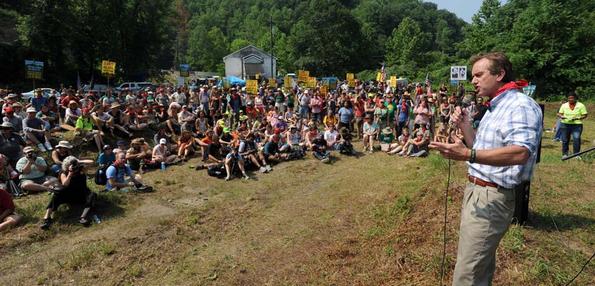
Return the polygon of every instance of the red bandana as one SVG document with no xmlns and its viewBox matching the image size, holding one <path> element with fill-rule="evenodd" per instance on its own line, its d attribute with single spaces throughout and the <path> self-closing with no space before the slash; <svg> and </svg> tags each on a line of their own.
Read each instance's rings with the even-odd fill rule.
<svg viewBox="0 0 595 286">
<path fill-rule="evenodd" d="M 509 90 L 515 89 L 522 90 L 522 88 L 528 86 L 528 82 L 525 80 L 521 80 L 517 81 L 512 81 L 505 84 L 496 91 L 496 96 L 489 101 L 488 100 L 487 105 L 489 108 L 491 104 L 492 103 L 490 102 L 503 93 Z"/>
</svg>

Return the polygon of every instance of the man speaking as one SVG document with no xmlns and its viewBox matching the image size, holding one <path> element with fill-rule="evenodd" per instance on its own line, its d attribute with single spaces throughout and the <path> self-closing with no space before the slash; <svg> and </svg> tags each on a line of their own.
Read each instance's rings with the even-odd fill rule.
<svg viewBox="0 0 595 286">
<path fill-rule="evenodd" d="M 530 97 L 522 93 L 522 89 L 514 80 L 512 64 L 503 53 L 495 52 L 475 56 L 471 58 L 472 70 L 472 83 L 478 96 L 490 98 L 489 108 L 479 125 L 478 129 L 474 130 L 469 116 L 458 107 L 452 117 L 452 123 L 462 130 L 464 142 L 456 138 L 453 144 L 433 142 L 430 147 L 437 150 L 446 158 L 468 162 L 468 183 L 465 189 L 462 207 L 457 258 L 452 285 L 491 285 L 495 268 L 496 250 L 511 222 L 515 206 L 514 188 L 524 181 L 528 181 L 532 175 L 542 131 L 542 112 L 537 103 Z"/>
</svg>

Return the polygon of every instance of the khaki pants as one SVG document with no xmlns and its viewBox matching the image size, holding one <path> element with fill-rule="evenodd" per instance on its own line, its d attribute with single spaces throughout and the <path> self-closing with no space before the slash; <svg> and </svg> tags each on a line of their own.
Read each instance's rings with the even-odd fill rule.
<svg viewBox="0 0 595 286">
<path fill-rule="evenodd" d="M 458 286 L 465 285 L 491 285 L 496 264 L 496 250 L 500 241 L 508 229 L 514 212 L 515 202 L 514 189 L 483 187 L 470 183 L 465 188 L 462 207 L 457 258 L 452 285 Z"/>
</svg>

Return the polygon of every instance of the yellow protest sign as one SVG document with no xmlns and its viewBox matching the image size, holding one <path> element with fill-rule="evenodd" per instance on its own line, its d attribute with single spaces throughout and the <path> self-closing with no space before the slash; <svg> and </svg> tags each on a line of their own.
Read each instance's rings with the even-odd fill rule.
<svg viewBox="0 0 595 286">
<path fill-rule="evenodd" d="M 107 60 L 103 60 L 101 66 L 101 70 L 102 74 L 107 75 L 113 75 L 115 74 L 115 70 L 116 62 L 112 62 Z"/>
<path fill-rule="evenodd" d="M 256 73 L 255 76 L 256 80 L 259 80 L 261 75 L 259 74 L 261 73 Z"/>
<path fill-rule="evenodd" d="M 378 82 L 382 81 L 382 74 L 381 72 L 377 72 L 376 81 Z"/>
<path fill-rule="evenodd" d="M 270 78 L 268 84 L 269 82 L 269 87 L 277 87 L 277 83 L 275 78 Z"/>
<path fill-rule="evenodd" d="M 317 84 L 317 81 L 315 77 L 309 77 L 306 83 L 306 87 L 311 88 L 315 88 Z"/>
<path fill-rule="evenodd" d="M 288 89 L 291 89 L 293 86 L 293 78 L 289 76 L 285 76 L 284 81 L 284 87 Z"/>
<path fill-rule="evenodd" d="M 355 86 L 355 79 L 350 79 L 352 80 L 348 80 L 348 85 L 350 88 L 354 88 Z"/>
<path fill-rule="evenodd" d="M 346 76 L 346 78 L 348 82 L 353 80 L 355 79 L 355 75 L 352 73 L 347 73 Z"/>
<path fill-rule="evenodd" d="M 257 94 L 258 92 L 258 81 L 256 80 L 247 80 L 246 83 L 246 92 L 249 94 Z"/>
<path fill-rule="evenodd" d="M 323 95 L 327 95 L 328 93 L 328 86 L 326 85 L 324 85 L 320 87 L 320 93 Z"/>
<path fill-rule="evenodd" d="M 390 79 L 390 87 L 395 88 L 397 88 L 397 77 L 395 76 L 391 76 Z"/>
<path fill-rule="evenodd" d="M 301 82 L 307 82 L 310 76 L 309 75 L 309 71 L 303 70 L 299 70 L 298 73 L 298 81 Z"/>
</svg>

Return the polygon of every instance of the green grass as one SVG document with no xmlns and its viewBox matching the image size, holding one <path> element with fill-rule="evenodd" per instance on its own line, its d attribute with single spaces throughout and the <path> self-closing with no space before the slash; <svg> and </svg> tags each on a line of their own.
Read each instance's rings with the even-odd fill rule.
<svg viewBox="0 0 595 286">
<path fill-rule="evenodd" d="M 40 231 L 38 226 L 49 198 L 41 193 L 16 200 L 17 211 L 25 216 L 25 224 L 0 237 L 0 283 L 8 285 L 100 284 L 105 285 L 179 284 L 220 285 L 437 285 L 441 265 L 444 194 L 449 162 L 433 152 L 428 158 L 407 159 L 376 153 L 357 158 L 340 156 L 333 164 L 325 165 L 310 158 L 276 165 L 270 174 L 253 174 L 256 180 L 224 182 L 183 166 L 170 167 L 164 172 L 157 171 L 144 174 L 145 180 L 156 187 L 156 192 L 147 194 L 109 192 L 99 194 L 97 210 L 103 220 L 102 224 L 85 228 L 77 224 L 79 209 L 63 206 L 56 214 L 56 222 L 50 231 Z M 561 160 L 560 143 L 551 142 L 552 133 L 544 133 L 541 163 L 537 166 L 531 188 L 530 223 L 524 227 L 513 225 L 505 236 L 498 251 L 495 285 L 562 285 L 577 272 L 595 248 L 595 180 L 592 160 Z M 466 169 L 465 163 L 456 162 L 451 165 L 452 174 L 448 200 L 447 231 L 446 281 L 450 280 L 456 259 L 459 214 Z M 586 149 L 595 137 L 595 118 L 590 116 L 585 125 L 583 136 Z M 578 278 L 574 285 L 589 285 L 595 275 L 592 265 Z M 545 126 L 553 126 L 556 104 L 547 104 Z M 102 189 L 91 184 L 94 192 Z M 190 164 L 199 164 L 195 158 Z"/>
</svg>

